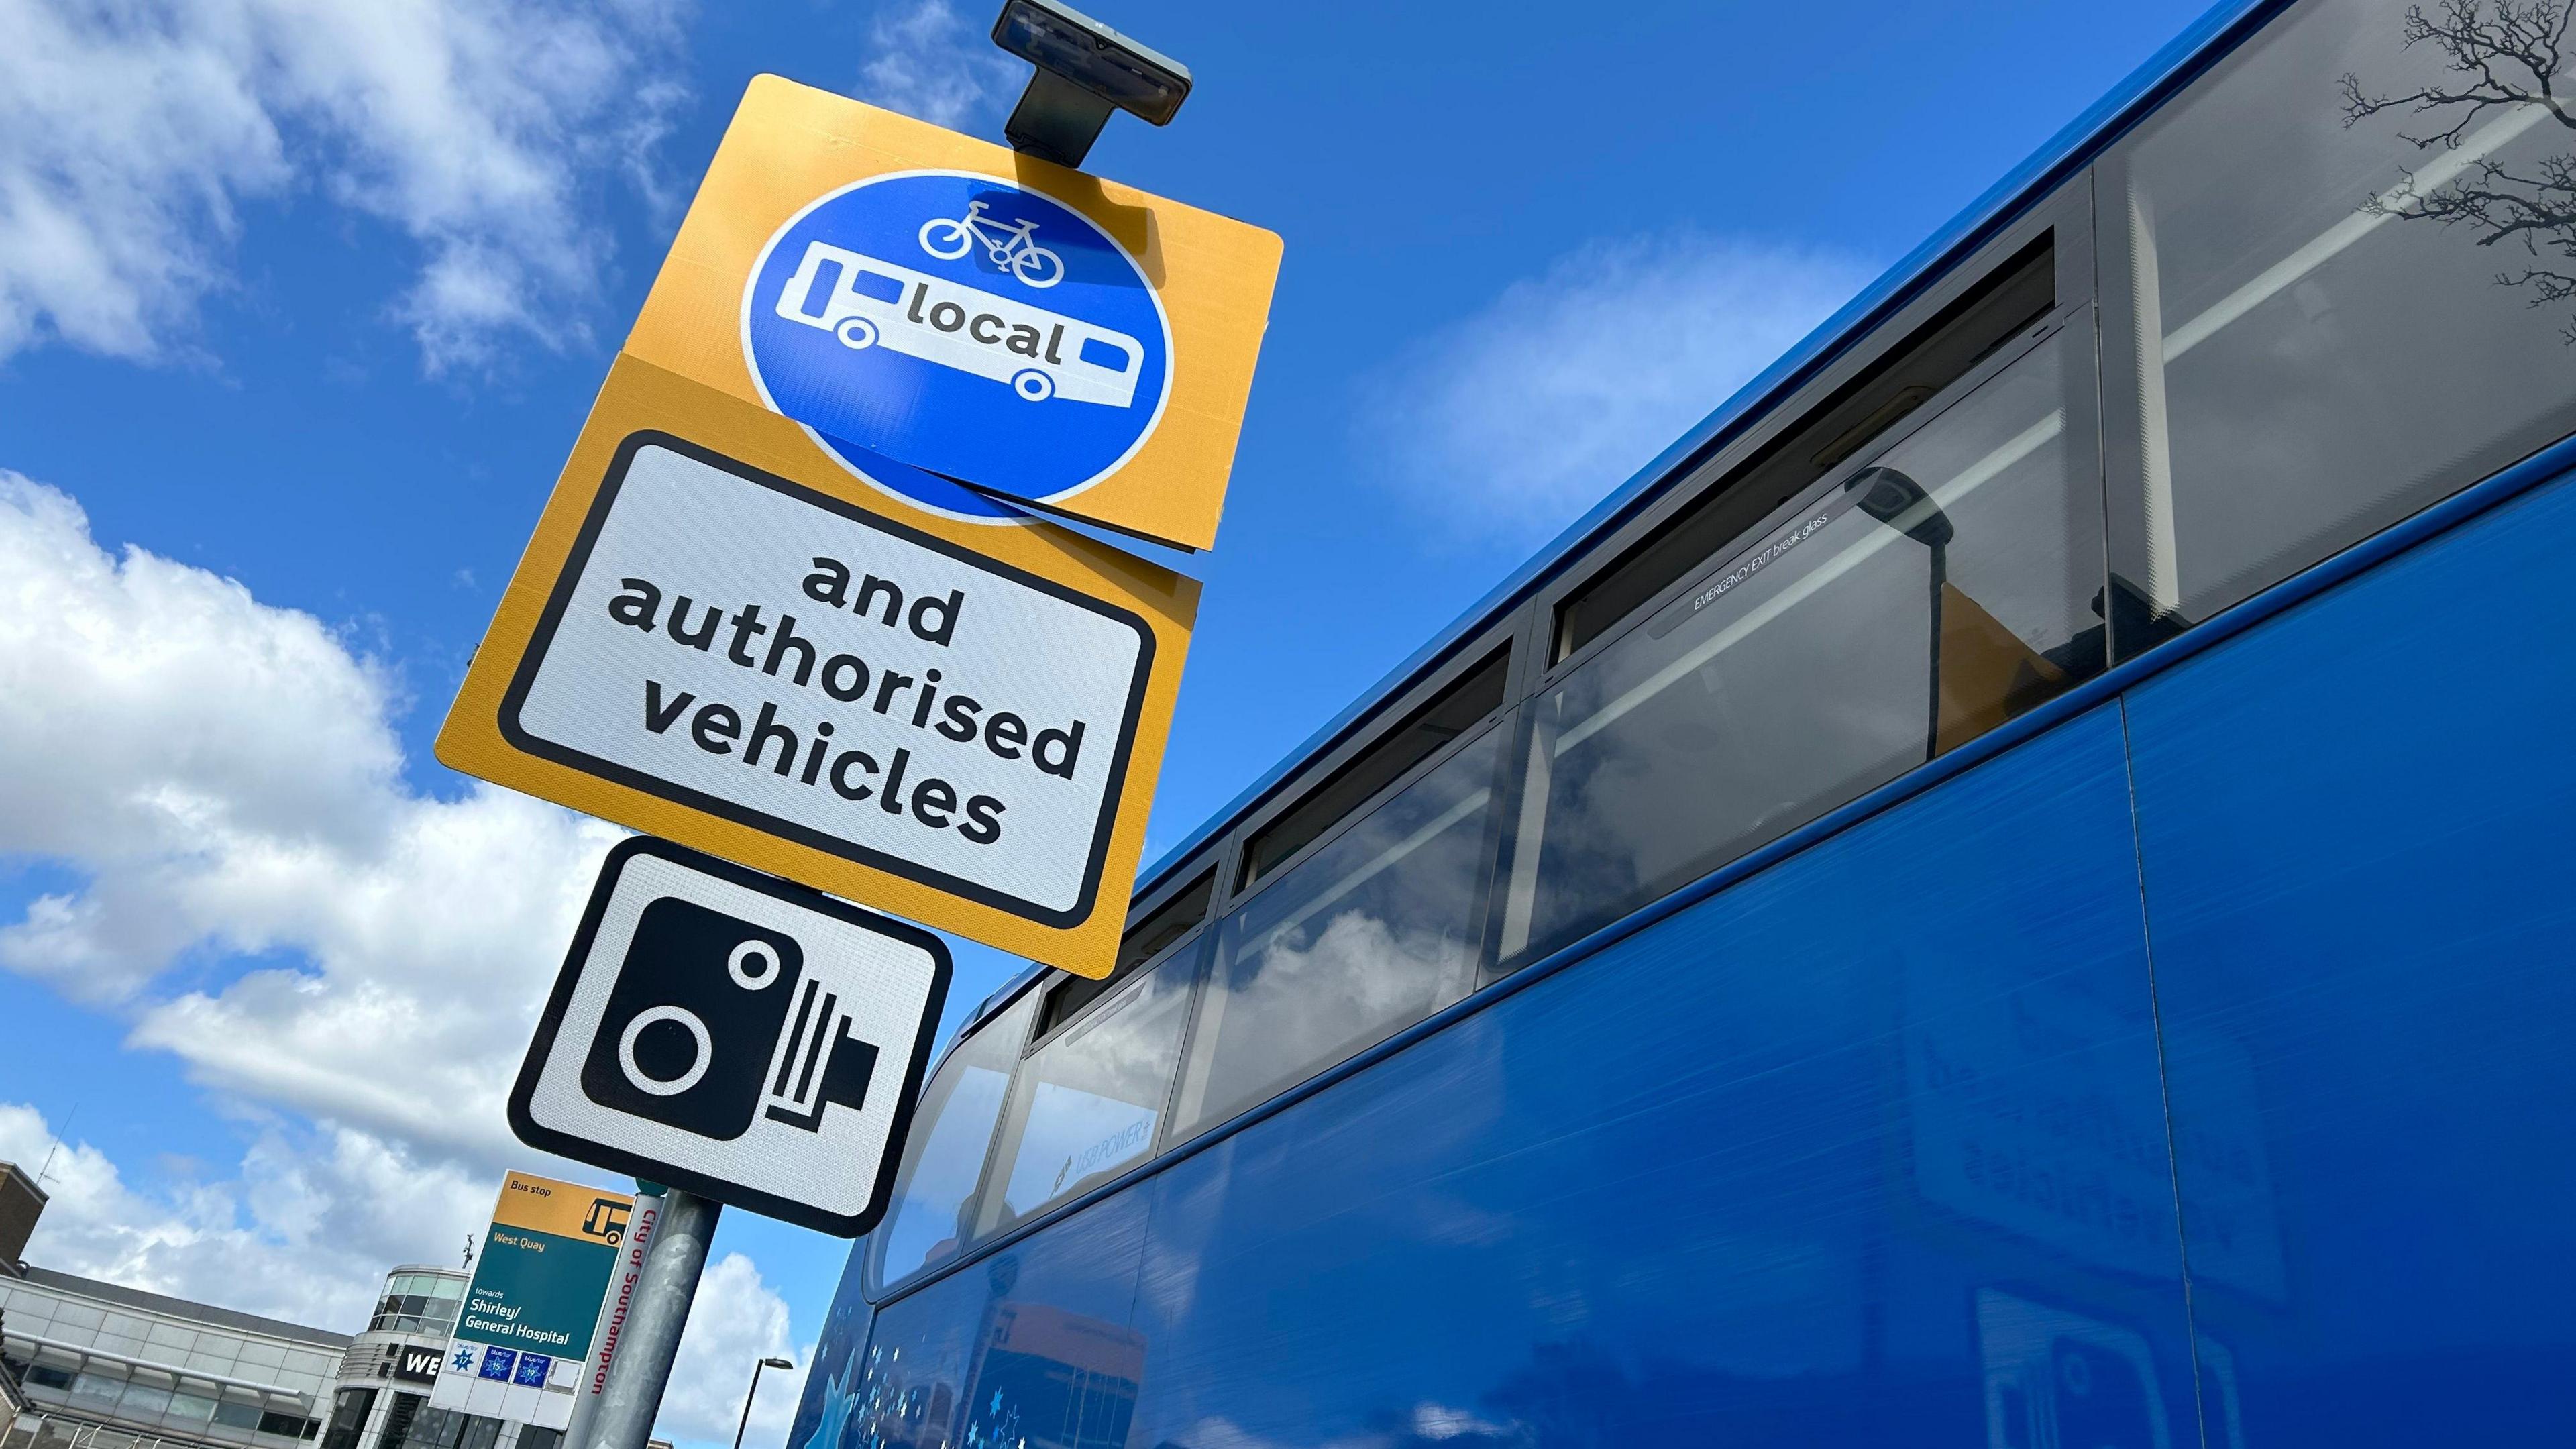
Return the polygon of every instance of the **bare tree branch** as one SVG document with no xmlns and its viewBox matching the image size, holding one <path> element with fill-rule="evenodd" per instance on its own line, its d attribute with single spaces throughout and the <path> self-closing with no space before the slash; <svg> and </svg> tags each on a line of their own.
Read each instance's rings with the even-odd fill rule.
<svg viewBox="0 0 2576 1449">
<path fill-rule="evenodd" d="M 2437 129 L 2398 136 L 2419 150 L 2455 149 L 2491 114 L 2537 105 L 2566 130 L 2576 130 L 2576 112 L 2562 92 L 2565 49 L 2576 0 L 2444 0 L 2436 17 L 2419 5 L 2408 9 L 2401 29 L 2402 49 L 2435 51 L 2455 80 L 2433 83 L 2400 94 L 2372 95 L 2357 75 L 2345 74 L 2340 83 L 2346 128 L 2390 112 L 2432 118 Z M 2496 284 L 2525 292 L 2531 308 L 2553 307 L 2576 300 L 2576 154 L 2560 153 L 2518 169 L 2482 156 L 2437 186 L 2420 186 L 2414 173 L 2361 207 L 2368 214 L 2466 229 L 2481 248 L 2515 243 L 2532 258 L 2564 261 L 2567 271 L 2540 264 L 2496 275 Z M 2576 347 L 2576 322 L 2561 334 Z"/>
</svg>

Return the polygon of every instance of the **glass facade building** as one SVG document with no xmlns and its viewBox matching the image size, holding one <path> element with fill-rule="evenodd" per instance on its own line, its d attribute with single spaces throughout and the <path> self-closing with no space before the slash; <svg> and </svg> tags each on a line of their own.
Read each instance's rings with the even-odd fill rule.
<svg viewBox="0 0 2576 1449">
<path fill-rule="evenodd" d="M 390 1272 L 366 1328 L 351 1341 L 337 1371 L 320 1449 L 559 1449 L 560 1431 L 499 1417 L 435 1408 L 428 1402 L 439 1375 L 449 1367 L 443 1361 L 471 1277 L 465 1269 L 406 1264 Z"/>
<path fill-rule="evenodd" d="M 0 1352 L 26 1400 L 0 1439 L 7 1449 L 39 1449 L 80 1439 L 84 1446 L 157 1443 L 228 1449 L 293 1449 L 317 1439 L 327 1404 L 326 1386 L 350 1340 L 342 1334 L 109 1284 L 39 1267 L 0 1265 Z"/>
</svg>

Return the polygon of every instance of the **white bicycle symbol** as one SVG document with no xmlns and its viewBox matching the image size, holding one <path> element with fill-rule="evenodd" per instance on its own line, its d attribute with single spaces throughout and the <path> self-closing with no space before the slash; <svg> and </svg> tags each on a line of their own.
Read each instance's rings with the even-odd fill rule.
<svg viewBox="0 0 2576 1449">
<path fill-rule="evenodd" d="M 985 247 L 991 260 L 1034 289 L 1049 288 L 1063 279 L 1064 267 L 1060 255 L 1034 242 L 1035 221 L 1005 222 L 987 215 L 985 201 L 971 201 L 962 219 L 934 219 L 924 224 L 918 235 L 919 245 L 931 256 L 949 261 L 964 256 L 978 242 Z"/>
</svg>

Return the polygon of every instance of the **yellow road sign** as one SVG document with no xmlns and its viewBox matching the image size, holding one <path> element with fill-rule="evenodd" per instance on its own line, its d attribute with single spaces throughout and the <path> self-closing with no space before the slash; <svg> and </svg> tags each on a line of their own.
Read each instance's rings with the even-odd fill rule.
<svg viewBox="0 0 2576 1449">
<path fill-rule="evenodd" d="M 1040 520 L 983 525 L 910 503 L 855 476 L 782 415 L 628 354 L 617 358 L 437 739 L 437 757 L 455 769 L 1079 974 L 1105 976 L 1113 960 L 1196 609 L 1198 582 Z"/>
<path fill-rule="evenodd" d="M 625 346 L 630 355 L 796 420 L 833 467 L 963 521 L 1004 521 L 1010 511 L 913 471 L 918 469 L 1189 549 L 1212 546 L 1281 253 L 1275 234 L 777 77 L 760 76 L 749 86 Z"/>
</svg>

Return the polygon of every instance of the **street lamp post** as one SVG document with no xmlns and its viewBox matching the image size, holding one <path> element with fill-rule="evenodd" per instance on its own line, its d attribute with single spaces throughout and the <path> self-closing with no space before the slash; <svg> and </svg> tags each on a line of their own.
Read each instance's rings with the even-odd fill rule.
<svg viewBox="0 0 2576 1449">
<path fill-rule="evenodd" d="M 767 1357 L 757 1360 L 734 1443 L 734 1449 L 741 1449 L 742 1440 L 755 1399 L 762 1371 L 769 1368 L 790 1369 L 794 1366 L 789 1360 L 775 1357 Z"/>
</svg>

